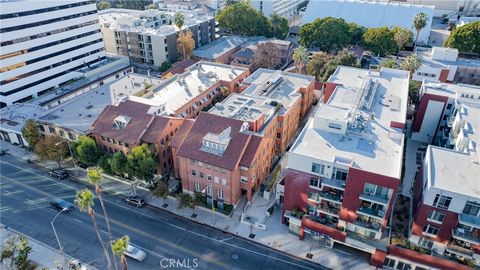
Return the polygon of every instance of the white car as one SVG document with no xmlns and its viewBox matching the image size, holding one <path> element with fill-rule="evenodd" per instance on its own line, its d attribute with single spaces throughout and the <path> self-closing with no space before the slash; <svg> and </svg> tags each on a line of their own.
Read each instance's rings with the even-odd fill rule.
<svg viewBox="0 0 480 270">
<path fill-rule="evenodd" d="M 134 246 L 129 244 L 127 247 L 126 251 L 123 254 L 134 259 L 138 261 L 143 261 L 147 255 L 144 251 Z"/>
</svg>

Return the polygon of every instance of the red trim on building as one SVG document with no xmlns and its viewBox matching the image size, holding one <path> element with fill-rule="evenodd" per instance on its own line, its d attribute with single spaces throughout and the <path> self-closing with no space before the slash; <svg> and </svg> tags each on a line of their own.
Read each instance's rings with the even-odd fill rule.
<svg viewBox="0 0 480 270">
<path fill-rule="evenodd" d="M 342 85 L 336 83 L 326 82 L 324 85 L 324 103 L 327 103 L 329 99 L 338 85 Z"/>
<path fill-rule="evenodd" d="M 292 169 L 288 168 L 286 173 L 285 180 L 285 195 L 284 199 L 283 212 L 293 209 L 294 207 L 298 207 L 305 211 L 308 203 L 308 197 L 309 183 L 311 178 L 320 178 L 314 175 Z"/>
<path fill-rule="evenodd" d="M 322 224 L 310 219 L 306 217 L 303 217 L 301 227 L 303 228 L 307 228 L 323 234 L 327 235 L 332 238 L 339 241 L 345 242 L 346 237 L 347 233 L 331 227 Z"/>
<path fill-rule="evenodd" d="M 440 269 L 449 270 L 472 270 L 468 266 L 464 265 L 445 259 L 439 257 L 435 257 L 430 255 L 424 254 L 397 246 L 390 245 L 387 249 L 389 255 L 401 258 L 414 262 L 426 265 Z"/>
<path fill-rule="evenodd" d="M 405 123 L 395 122 L 396 121 L 392 121 L 391 120 L 390 127 L 395 128 L 399 128 L 404 129 L 405 127 Z"/>
<path fill-rule="evenodd" d="M 449 70 L 447 69 L 442 69 L 439 76 L 439 81 L 442 82 L 446 82 L 449 74 Z"/>
<path fill-rule="evenodd" d="M 423 204 L 418 207 L 412 226 L 411 233 L 418 236 L 429 238 L 437 242 L 446 244 L 451 238 L 452 234 L 452 229 L 455 228 L 458 221 L 458 214 L 450 211 L 438 208 Z M 428 213 L 433 210 L 442 213 L 446 215 L 442 224 L 427 221 Z M 430 224 L 432 226 L 438 227 L 439 229 L 438 235 L 435 237 L 427 237 L 422 234 L 423 229 L 426 224 Z"/>
<path fill-rule="evenodd" d="M 374 254 L 372 254 L 370 261 L 370 265 L 372 265 L 378 267 L 382 267 L 384 262 L 387 255 L 387 253 L 386 252 L 382 250 L 376 249 Z"/>
<path fill-rule="evenodd" d="M 435 101 L 443 102 L 445 107 L 448 101 L 448 97 L 430 94 L 424 94 L 421 98 L 413 123 L 412 127 L 412 131 L 415 132 L 419 132 L 421 128 L 427 107 L 430 100 Z M 440 122 L 441 120 L 441 116 L 439 120 Z"/>
</svg>

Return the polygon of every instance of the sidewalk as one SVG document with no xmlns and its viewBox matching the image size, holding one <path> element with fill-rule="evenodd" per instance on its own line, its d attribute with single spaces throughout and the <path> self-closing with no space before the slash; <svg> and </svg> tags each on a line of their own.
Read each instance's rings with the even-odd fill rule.
<svg viewBox="0 0 480 270">
<path fill-rule="evenodd" d="M 43 269 L 45 268 L 54 270 L 55 269 L 61 269 L 64 259 L 59 251 L 38 241 L 34 239 L 24 235 L 10 228 L 7 228 L 1 225 L 0 232 L 1 246 L 3 247 L 5 241 L 12 235 L 18 235 L 27 237 L 29 245 L 32 249 L 32 251 L 29 255 L 29 260 L 37 264 L 37 269 Z M 2 263 L 0 263 L 0 269 L 9 269 L 9 262 L 10 261 L 6 260 Z M 82 264 L 82 269 L 86 270 L 89 269 L 93 270 L 94 268 L 88 265 Z M 70 262 L 73 258 L 73 257 L 66 255 L 67 262 Z"/>
<path fill-rule="evenodd" d="M 248 240 L 264 245 L 300 258 L 314 262 L 333 269 L 374 269 L 364 258 L 342 251 L 326 247 L 320 244 L 307 241 L 298 240 L 298 236 L 290 234 L 287 227 L 281 223 L 281 206 L 275 204 L 274 211 L 270 217 L 266 217 L 266 210 L 272 205 L 273 201 L 267 201 L 259 193 L 244 213 L 240 206 L 233 210 L 234 213 L 229 217 L 223 214 L 204 207 L 195 207 L 196 218 L 192 218 L 192 209 L 184 209 L 178 210 L 176 198 L 169 196 L 166 201 L 160 198 L 153 197 L 148 189 L 138 186 L 136 189 L 138 195 L 143 197 L 148 205 L 183 217 L 191 220 L 241 237 Z M 120 195 L 128 195 L 132 190 L 131 185 L 125 180 L 106 175 L 102 186 L 102 190 L 111 194 Z M 2 149 L 8 148 L 7 153 L 25 159 L 29 158 L 37 164 L 49 168 L 56 168 L 56 163 L 52 162 L 38 161 L 33 153 L 25 155 L 23 149 L 14 146 L 6 147 L 2 145 Z M 264 225 L 267 229 L 261 229 L 251 225 L 247 222 L 241 222 L 241 218 L 242 212 L 245 216 L 249 216 L 251 220 L 256 221 Z M 79 176 L 75 175 L 72 166 L 67 167 L 71 172 L 71 176 L 75 178 L 79 181 L 86 182 L 86 173 L 84 169 L 79 169 Z M 306 259 L 306 253 L 313 253 L 313 259 Z M 254 238 L 249 238 L 250 234 L 254 234 Z M 169 206 L 163 207 L 166 203 Z"/>
</svg>

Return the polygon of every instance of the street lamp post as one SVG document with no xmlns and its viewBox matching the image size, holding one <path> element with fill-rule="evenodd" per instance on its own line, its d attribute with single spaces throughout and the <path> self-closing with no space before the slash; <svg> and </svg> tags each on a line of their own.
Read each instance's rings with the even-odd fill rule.
<svg viewBox="0 0 480 270">
<path fill-rule="evenodd" d="M 68 209 L 69 208 L 64 208 L 59 212 L 58 212 L 51 222 L 51 225 L 59 247 L 60 252 L 63 257 L 64 261 L 64 266 L 68 267 L 68 261 L 63 250 L 63 248 L 61 244 L 56 230 L 54 224 L 54 222 L 61 213 L 67 211 Z"/>
<path fill-rule="evenodd" d="M 57 146 L 62 143 L 66 143 L 68 147 L 70 154 L 72 158 L 73 163 L 75 170 L 75 175 L 79 176 L 78 175 L 78 170 L 77 166 L 75 162 L 75 158 L 73 154 L 73 152 L 68 141 L 62 141 L 55 144 Z"/>
</svg>

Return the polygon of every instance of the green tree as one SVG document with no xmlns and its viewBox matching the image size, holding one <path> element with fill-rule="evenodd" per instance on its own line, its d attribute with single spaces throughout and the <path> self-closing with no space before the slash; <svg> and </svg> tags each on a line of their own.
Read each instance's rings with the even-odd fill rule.
<svg viewBox="0 0 480 270">
<path fill-rule="evenodd" d="M 103 200 L 103 194 L 101 186 L 104 180 L 103 171 L 99 168 L 95 167 L 91 167 L 87 169 L 87 181 L 91 184 L 95 186 L 95 190 L 101 205 L 102 210 L 104 214 L 104 218 L 106 223 L 109 239 L 110 242 L 114 241 L 113 240 L 108 214 Z M 116 261 L 114 259 L 114 266 L 116 270 L 117 268 Z M 111 256 L 114 256 L 113 252 Z"/>
<path fill-rule="evenodd" d="M 132 148 L 130 154 L 127 155 L 126 171 L 129 175 L 141 180 L 148 181 L 152 181 L 153 175 L 156 171 L 156 166 L 155 153 L 149 148 L 147 144 L 143 144 Z"/>
<path fill-rule="evenodd" d="M 416 56 L 417 55 L 413 55 L 406 57 L 404 61 L 401 63 L 400 67 L 401 69 L 409 71 L 410 73 L 411 74 L 420 67 L 421 63 L 421 59 Z"/>
<path fill-rule="evenodd" d="M 179 30 L 181 30 L 184 24 L 185 20 L 185 19 L 184 15 L 179 12 L 176 12 L 174 16 L 174 24 L 176 25 Z"/>
<path fill-rule="evenodd" d="M 322 75 L 321 80 L 323 82 L 327 81 L 329 77 L 333 74 L 338 67 L 339 66 L 349 66 L 353 67 L 357 65 L 357 60 L 356 55 L 352 53 L 345 49 L 341 51 L 332 59 L 332 60 L 328 62 Z"/>
<path fill-rule="evenodd" d="M 304 24 L 300 30 L 300 43 L 307 47 L 319 47 L 320 50 L 329 52 L 334 49 L 340 49 L 349 44 L 352 39 L 349 26 L 344 19 L 327 17 L 323 18 L 318 18 L 311 23 Z"/>
<path fill-rule="evenodd" d="M 190 59 L 191 56 L 195 47 L 195 40 L 193 39 L 192 32 L 189 30 L 185 31 L 183 31 L 179 33 L 177 40 L 177 44 L 178 50 L 182 59 L 182 60 L 189 59 Z"/>
<path fill-rule="evenodd" d="M 97 3 L 97 8 L 98 10 L 102 10 L 111 8 L 111 3 L 107 1 L 101 1 Z"/>
<path fill-rule="evenodd" d="M 126 235 L 122 237 L 121 238 L 114 241 L 110 241 L 111 245 L 111 249 L 114 255 L 120 258 L 123 270 L 127 270 L 128 269 L 127 260 L 124 254 L 125 253 L 130 242 L 130 238 Z"/>
<path fill-rule="evenodd" d="M 309 75 L 315 76 L 317 80 L 319 80 L 320 81 L 323 74 L 325 70 L 326 65 L 332 60 L 333 56 L 324 52 L 318 52 L 313 54 L 311 60 L 307 63 L 306 68 L 308 76 Z"/>
<path fill-rule="evenodd" d="M 409 96 L 412 103 L 415 104 L 418 102 L 419 98 L 419 91 L 421 86 L 421 82 L 413 80 L 410 80 L 409 87 Z"/>
<path fill-rule="evenodd" d="M 177 196 L 177 209 L 180 210 L 186 208 L 190 208 L 194 209 L 193 201 L 193 197 L 190 194 L 186 193 L 179 193 Z"/>
<path fill-rule="evenodd" d="M 469 23 L 460 27 L 455 28 L 450 34 L 448 38 L 445 40 L 444 47 L 455 48 L 462 52 L 472 52 L 480 55 L 480 21 L 476 21 L 478 22 Z"/>
<path fill-rule="evenodd" d="M 153 196 L 160 198 L 162 198 L 164 202 L 167 200 L 169 193 L 169 189 L 167 183 L 163 181 L 159 181 L 156 187 L 152 191 Z"/>
<path fill-rule="evenodd" d="M 417 13 L 413 20 L 413 25 L 416 31 L 415 46 L 417 44 L 420 32 L 427 24 L 429 20 L 429 19 L 426 13 L 422 12 L 418 12 L 420 13 Z"/>
<path fill-rule="evenodd" d="M 29 148 L 34 149 L 36 144 L 41 140 L 41 137 L 38 126 L 34 119 L 28 119 L 25 123 L 23 128 L 22 129 L 22 135 L 24 139 L 25 139 L 29 146 Z"/>
<path fill-rule="evenodd" d="M 397 54 L 397 60 L 399 57 L 400 51 L 407 43 L 412 41 L 413 37 L 413 33 L 409 30 L 405 28 L 404 28 L 397 27 L 393 29 L 394 35 L 394 39 L 398 47 Z"/>
<path fill-rule="evenodd" d="M 61 169 L 61 161 L 66 158 L 69 154 L 68 146 L 64 140 L 58 135 L 51 136 L 47 136 L 42 140 L 38 142 L 35 146 L 35 152 L 41 159 L 46 160 L 51 160 L 57 162 L 59 168 Z"/>
<path fill-rule="evenodd" d="M 349 23 L 348 26 L 349 33 L 350 39 L 350 44 L 359 45 L 361 45 L 363 42 L 363 36 L 366 30 L 366 28 L 355 23 Z"/>
<path fill-rule="evenodd" d="M 110 168 L 113 173 L 117 175 L 122 176 L 127 172 L 126 168 L 127 164 L 127 157 L 121 152 L 117 152 L 112 155 L 112 157 L 108 160 Z"/>
<path fill-rule="evenodd" d="M 394 38 L 394 32 L 390 30 L 386 27 L 379 28 L 370 28 L 365 32 L 364 37 L 365 46 L 376 55 L 385 56 L 385 55 L 394 53 L 397 47 Z"/>
<path fill-rule="evenodd" d="M 146 9 L 156 10 L 157 8 L 157 4 L 151 4 L 147 6 L 146 5 Z"/>
<path fill-rule="evenodd" d="M 16 245 L 16 250 L 18 250 L 18 254 L 16 256 L 14 260 L 15 262 L 15 266 L 19 269 L 23 269 L 28 270 L 33 268 L 31 264 L 30 263 L 28 256 L 32 251 L 32 249 L 29 245 L 28 240 L 26 237 L 20 237 L 19 240 Z"/>
<path fill-rule="evenodd" d="M 269 20 L 261 12 L 254 9 L 248 2 L 242 1 L 243 2 L 238 2 L 228 5 L 217 14 L 216 18 L 221 28 L 235 34 L 249 36 L 266 36 L 268 37 L 272 35 L 272 27 Z"/>
<path fill-rule="evenodd" d="M 76 157 L 78 161 L 87 166 L 92 166 L 96 165 L 101 155 L 101 151 L 98 147 L 94 139 L 88 136 L 80 136 L 74 147 Z"/>
<path fill-rule="evenodd" d="M 160 66 L 158 70 L 160 71 L 158 72 L 164 72 L 171 68 L 172 67 L 172 63 L 168 61 L 164 61 L 166 62 L 163 62 L 161 66 Z"/>
<path fill-rule="evenodd" d="M 205 205 L 206 198 L 205 197 L 201 192 L 195 192 L 194 197 L 193 195 L 192 206 L 193 214 L 195 214 L 195 212 L 196 206 L 200 206 Z"/>
<path fill-rule="evenodd" d="M 273 37 L 282 39 L 285 38 L 289 30 L 288 20 L 285 18 L 274 13 L 270 18 L 270 24 L 272 25 L 272 29 Z"/>
<path fill-rule="evenodd" d="M 82 189 L 84 190 L 77 191 L 76 196 L 75 202 L 79 208 L 80 211 L 85 212 L 91 217 L 94 228 L 97 235 L 98 240 L 99 240 L 104 252 L 104 255 L 107 261 L 108 270 L 112 270 L 112 266 L 111 259 L 99 230 L 95 212 L 93 208 L 94 204 L 94 196 L 91 191 L 87 189 Z"/>
<path fill-rule="evenodd" d="M 5 241 L 2 247 L 0 257 L 0 263 L 3 263 L 5 259 L 9 259 L 9 269 L 13 269 L 13 265 L 15 262 L 16 255 L 18 250 L 19 244 L 22 239 L 23 238 L 19 236 L 14 234 L 8 237 Z"/>
<path fill-rule="evenodd" d="M 104 155 L 102 155 L 98 160 L 97 164 L 104 172 L 108 174 L 112 174 L 112 171 L 110 165 L 110 161 L 111 157 Z"/>
<path fill-rule="evenodd" d="M 300 46 L 295 49 L 294 49 L 292 57 L 293 60 L 298 72 L 301 73 L 303 68 L 308 60 L 308 54 L 306 50 L 303 46 Z"/>
<path fill-rule="evenodd" d="M 396 62 L 392 59 L 388 59 L 382 63 L 381 64 L 382 67 L 393 68 L 395 68 Z"/>
</svg>

